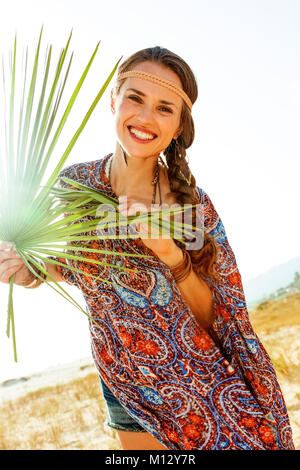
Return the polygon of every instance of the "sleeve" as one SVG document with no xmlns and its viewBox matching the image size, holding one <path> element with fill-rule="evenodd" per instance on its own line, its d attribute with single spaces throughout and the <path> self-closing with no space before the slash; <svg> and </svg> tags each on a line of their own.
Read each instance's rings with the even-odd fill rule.
<svg viewBox="0 0 300 470">
<path fill-rule="evenodd" d="M 73 270 L 68 267 L 69 260 L 62 257 L 48 256 L 48 259 L 51 259 L 59 262 L 65 265 L 66 266 L 56 265 L 58 271 L 61 275 L 64 281 L 68 283 L 69 285 L 73 285 L 79 288 L 79 284 L 76 271 Z M 59 173 L 58 178 L 57 186 L 61 188 L 62 187 L 67 187 L 71 188 L 72 186 L 66 183 L 61 180 L 61 176 L 66 176 L 70 177 L 69 173 L 71 169 L 75 166 L 71 166 L 66 168 Z M 65 213 L 64 216 L 67 216 L 67 213 Z"/>
<path fill-rule="evenodd" d="M 219 281 L 215 282 L 208 278 L 206 278 L 213 290 L 216 310 L 216 319 L 221 317 L 226 322 L 235 319 L 241 320 L 248 318 L 248 314 L 241 275 L 238 268 L 235 256 L 227 237 L 223 223 L 210 198 L 202 189 L 198 188 L 199 189 L 202 207 L 204 214 L 204 232 L 213 236 L 218 248 L 216 267 L 216 271 L 219 277 Z"/>
<path fill-rule="evenodd" d="M 284 421 L 288 423 L 287 411 L 282 393 L 270 357 L 254 331 L 249 318 L 241 277 L 234 253 L 227 238 L 224 226 L 210 198 L 202 189 L 198 188 L 204 214 L 204 231 L 214 237 L 218 247 L 217 263 L 216 270 L 220 276 L 217 282 L 204 277 L 212 291 L 215 317 L 212 328 L 220 343 L 225 357 L 244 379 L 258 402 L 266 412 L 271 409 L 280 422 Z"/>
</svg>

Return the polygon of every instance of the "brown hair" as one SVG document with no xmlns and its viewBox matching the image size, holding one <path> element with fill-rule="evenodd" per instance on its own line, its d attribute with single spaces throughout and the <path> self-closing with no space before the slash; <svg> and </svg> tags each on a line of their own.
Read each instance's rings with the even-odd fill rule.
<svg viewBox="0 0 300 470">
<path fill-rule="evenodd" d="M 168 147 L 163 151 L 168 167 L 168 177 L 171 190 L 175 195 L 177 203 L 182 205 L 187 204 L 199 204 L 200 200 L 196 192 L 196 181 L 194 177 L 191 173 L 186 158 L 186 149 L 192 145 L 195 131 L 193 119 L 190 110 L 184 101 L 183 104 L 180 125 L 182 132 L 175 142 L 173 138 Z M 143 49 L 135 53 L 125 60 L 119 67 L 119 74 L 133 69 L 138 64 L 142 62 L 149 61 L 155 62 L 167 67 L 174 71 L 180 79 L 183 89 L 194 105 L 198 95 L 198 89 L 196 80 L 194 74 L 188 64 L 180 57 L 167 49 L 156 46 L 156 47 Z M 217 256 L 217 246 L 213 237 L 204 232 L 203 248 L 189 251 L 194 271 L 200 276 L 203 275 L 215 279 L 218 277 L 215 267 Z M 124 80 L 119 80 L 114 91 L 118 93 Z M 193 209 L 192 221 L 192 225 L 196 226 L 196 213 Z M 187 181 L 190 174 L 190 185 Z"/>
</svg>

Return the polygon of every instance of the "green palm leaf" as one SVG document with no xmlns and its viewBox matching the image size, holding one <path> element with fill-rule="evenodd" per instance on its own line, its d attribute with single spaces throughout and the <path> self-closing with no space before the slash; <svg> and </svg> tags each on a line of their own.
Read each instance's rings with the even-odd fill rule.
<svg viewBox="0 0 300 470">
<path fill-rule="evenodd" d="M 5 107 L 0 122 L 2 126 L 1 142 L 5 143 L 0 148 L 0 186 L 1 190 L 0 209 L 0 240 L 12 242 L 28 268 L 35 274 L 32 264 L 43 272 L 43 267 L 37 260 L 44 260 L 60 264 L 58 260 L 54 261 L 43 257 L 47 254 L 66 258 L 92 261 L 82 256 L 66 254 L 63 245 L 64 239 L 74 234 L 78 235 L 94 224 L 88 222 L 70 226 L 71 220 L 56 221 L 63 213 L 63 207 L 59 207 L 51 190 L 57 179 L 59 173 L 99 101 L 117 69 L 119 60 L 109 74 L 83 118 L 79 126 L 46 182 L 42 184 L 61 133 L 82 86 L 98 51 L 99 42 L 96 46 L 66 106 L 58 124 L 56 122 L 62 96 L 65 90 L 73 55 L 67 61 L 67 54 L 71 38 L 71 33 L 60 55 L 52 83 L 48 91 L 53 46 L 47 47 L 44 71 L 39 68 L 42 33 L 41 29 L 34 57 L 30 80 L 26 87 L 28 68 L 28 51 L 23 59 L 24 66 L 20 68 L 17 55 L 17 36 L 15 36 L 13 50 L 10 59 L 11 66 L 6 71 L 3 59 L 3 92 L 5 101 L 9 106 Z M 13 288 L 14 276 L 10 277 L 7 325 L 7 335 L 12 330 L 15 360 L 17 360 L 13 309 Z M 81 310 L 86 313 L 62 287 L 52 279 L 57 291 Z M 79 207 L 75 218 L 85 217 L 91 211 L 82 211 Z M 41 89 L 38 93 L 39 78 L 41 82 Z"/>
<path fill-rule="evenodd" d="M 166 209 L 124 218 L 117 209 L 119 201 L 107 196 L 85 185 L 64 177 L 60 177 L 60 172 L 67 159 L 114 74 L 121 58 L 115 65 L 97 94 L 51 174 L 45 182 L 46 172 L 54 158 L 53 154 L 65 124 L 98 50 L 99 42 L 89 60 L 57 124 L 57 115 L 70 71 L 73 55 L 67 60 L 67 55 L 71 38 L 71 33 L 60 55 L 52 83 L 49 86 L 52 54 L 52 46 L 47 47 L 44 70 L 40 72 L 39 65 L 42 33 L 41 29 L 34 57 L 30 81 L 27 87 L 28 51 L 23 59 L 22 71 L 18 76 L 17 40 L 15 36 L 8 82 L 3 64 L 3 89 L 5 102 L 10 104 L 4 110 L 2 124 L 4 137 L 0 142 L 0 240 L 12 242 L 29 270 L 92 320 L 83 308 L 54 279 L 44 268 L 40 261 L 65 266 L 58 258 L 131 271 L 135 270 L 103 262 L 86 255 L 90 253 L 119 256 L 150 257 L 143 254 L 130 254 L 90 248 L 88 243 L 94 240 L 117 238 L 117 236 L 103 233 L 103 229 L 129 226 L 133 223 L 151 222 L 159 228 L 162 234 L 169 232 L 171 226 L 175 236 L 184 243 L 182 236 L 182 224 L 172 221 L 167 227 L 164 219 L 182 212 L 185 208 Z M 17 360 L 16 341 L 13 306 L 13 290 L 14 276 L 10 276 L 7 318 L 7 336 L 12 335 L 15 362 Z M 68 269 L 111 284 L 113 283 L 68 264 Z M 120 237 L 121 238 L 137 238 L 141 236 L 137 233 Z M 184 224 L 185 233 L 195 228 L 188 224 Z M 52 282 L 45 281 L 41 274 L 46 275 Z M 39 80 L 41 83 L 40 92 L 37 91 Z M 111 212 L 106 210 L 107 206 L 113 208 Z M 62 182 L 70 187 L 62 187 Z"/>
</svg>

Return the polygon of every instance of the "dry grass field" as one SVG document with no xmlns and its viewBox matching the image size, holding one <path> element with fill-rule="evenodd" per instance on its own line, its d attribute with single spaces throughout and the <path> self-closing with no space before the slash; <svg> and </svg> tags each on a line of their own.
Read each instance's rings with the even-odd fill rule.
<svg viewBox="0 0 300 470">
<path fill-rule="evenodd" d="M 83 377 L 60 385 L 47 387 L 31 392 L 24 396 L 7 402 L 0 409 L 0 449 L 23 449 L 27 450 L 52 449 L 56 450 L 63 449 L 81 449 L 116 450 L 121 449 L 117 436 L 114 430 L 103 425 L 107 417 L 107 413 L 97 373 L 92 373 Z"/>
<path fill-rule="evenodd" d="M 3 403 L 0 409 L 0 449 L 77 449 L 120 450 L 121 447 L 115 431 L 105 426 L 104 422 L 107 418 L 107 413 L 99 382 L 96 372 L 63 384 L 44 388 L 28 393 L 24 396 Z M 283 299 L 260 304 L 256 309 L 250 312 L 250 317 L 255 330 L 272 358 L 286 402 L 294 434 L 295 447 L 300 450 L 300 294 L 293 294 Z"/>
</svg>

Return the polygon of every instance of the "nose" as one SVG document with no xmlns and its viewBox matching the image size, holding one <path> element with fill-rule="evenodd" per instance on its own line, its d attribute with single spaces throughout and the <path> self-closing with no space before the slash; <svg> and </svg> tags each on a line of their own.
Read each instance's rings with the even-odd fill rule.
<svg viewBox="0 0 300 470">
<path fill-rule="evenodd" d="M 153 121 L 153 115 L 152 108 L 149 106 L 142 106 L 138 114 L 139 121 L 142 123 L 148 123 Z"/>
</svg>

